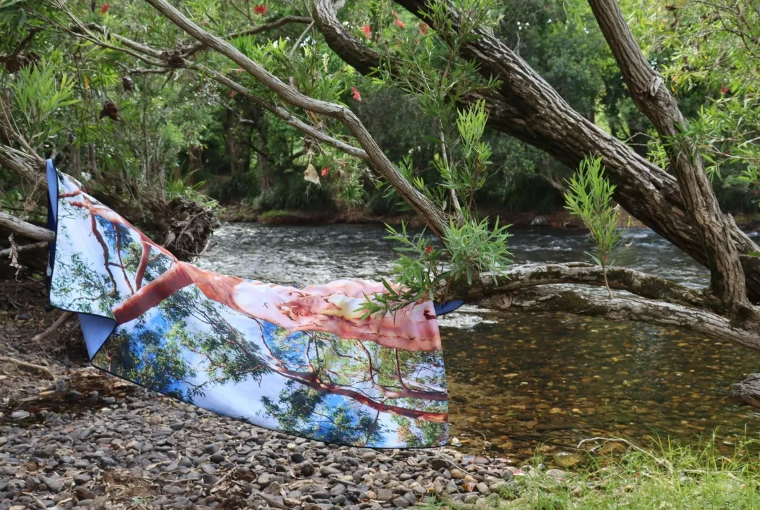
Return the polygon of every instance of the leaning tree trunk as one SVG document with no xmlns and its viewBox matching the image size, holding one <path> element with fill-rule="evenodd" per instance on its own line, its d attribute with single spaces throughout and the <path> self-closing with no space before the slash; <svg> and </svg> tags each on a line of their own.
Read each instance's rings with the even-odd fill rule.
<svg viewBox="0 0 760 510">
<path fill-rule="evenodd" d="M 497 91 L 466 94 L 462 100 L 465 105 L 481 99 L 487 103 L 490 127 L 515 137 L 546 152 L 570 167 L 577 167 L 584 158 L 590 155 L 602 157 L 609 177 L 616 186 L 615 200 L 631 214 L 702 264 L 709 265 L 709 260 L 701 239 L 693 225 L 675 178 L 631 149 L 618 139 L 605 132 L 570 107 L 552 87 L 520 57 L 498 39 L 482 31 L 477 31 L 473 40 L 462 46 L 462 56 L 477 63 L 480 73 L 501 80 Z M 364 74 L 369 74 L 386 62 L 394 62 L 371 49 L 348 32 L 338 19 L 331 0 L 313 0 L 313 16 L 328 45 L 345 61 Z M 395 0 L 437 30 L 446 30 L 441 17 L 430 15 L 435 9 L 443 8 L 455 31 L 459 25 L 458 14 L 453 7 L 438 0 Z M 760 299 L 760 262 L 752 257 L 742 257 L 748 288 L 753 299 Z M 727 231 L 740 254 L 760 250 L 756 244 L 734 224 L 732 218 L 726 218 Z"/>
<path fill-rule="evenodd" d="M 711 290 L 723 303 L 727 311 L 749 310 L 750 306 L 747 296 L 744 274 L 739 255 L 730 233 L 731 224 L 721 210 L 698 151 L 691 149 L 686 142 L 678 143 L 678 138 L 688 125 L 679 108 L 675 98 L 644 56 L 625 21 L 623 14 L 616 0 L 588 0 L 593 12 L 621 71 L 632 99 L 639 109 L 651 120 L 667 149 L 671 165 L 675 172 L 680 191 L 689 217 L 701 242 L 711 275 Z"/>
</svg>

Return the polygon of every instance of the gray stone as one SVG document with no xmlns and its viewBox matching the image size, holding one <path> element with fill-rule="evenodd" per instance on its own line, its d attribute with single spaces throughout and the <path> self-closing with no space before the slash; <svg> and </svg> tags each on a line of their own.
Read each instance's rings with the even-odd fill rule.
<svg viewBox="0 0 760 510">
<path fill-rule="evenodd" d="M 73 477 L 73 480 L 76 485 L 82 485 L 88 482 L 92 479 L 90 475 L 86 473 L 79 473 Z"/>
<path fill-rule="evenodd" d="M 346 490 L 346 489 L 345 485 L 341 484 L 335 484 L 330 491 L 330 495 L 334 497 L 340 495 L 345 494 Z"/>
<path fill-rule="evenodd" d="M 562 479 L 566 478 L 570 476 L 570 473 L 567 472 L 559 469 L 549 469 L 546 473 L 547 477 Z"/>
<path fill-rule="evenodd" d="M 402 497 L 398 497 L 394 499 L 393 498 L 392 504 L 397 508 L 407 508 L 412 505 L 411 504 L 408 500 Z"/>
<path fill-rule="evenodd" d="M 22 420 L 27 418 L 31 416 L 32 415 L 28 412 L 23 410 L 18 410 L 20 411 L 16 411 L 11 414 L 11 418 L 15 420 Z"/>
<path fill-rule="evenodd" d="M 380 501 L 387 501 L 393 498 L 393 492 L 389 489 L 381 489 L 377 491 L 377 500 Z"/>
<path fill-rule="evenodd" d="M 48 476 L 40 476 L 40 481 L 47 487 L 50 492 L 57 493 L 63 489 L 63 482 L 56 476 L 46 477 Z"/>
</svg>

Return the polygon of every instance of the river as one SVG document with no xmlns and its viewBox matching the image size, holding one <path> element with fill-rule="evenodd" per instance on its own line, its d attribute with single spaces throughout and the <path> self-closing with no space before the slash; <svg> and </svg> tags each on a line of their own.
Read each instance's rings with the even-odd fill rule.
<svg viewBox="0 0 760 510">
<path fill-rule="evenodd" d="M 666 329 L 640 323 L 613 323 L 599 319 L 560 314 L 489 311 L 467 306 L 440 319 L 449 388 L 452 434 L 467 451 L 519 457 L 570 449 L 585 437 L 625 437 L 641 443 L 670 437 L 692 444 L 716 434 L 718 445 L 728 453 L 740 437 L 759 438 L 760 412 L 725 399 L 730 385 L 759 370 L 759 358 L 743 349 L 682 330 Z M 377 279 L 388 274 L 394 257 L 393 243 L 385 239 L 382 225 L 272 226 L 239 223 L 223 225 L 215 234 L 212 246 L 197 264 L 213 271 L 275 283 L 300 286 L 344 278 Z M 690 286 L 701 287 L 708 283 L 709 272 L 647 229 L 629 229 L 614 258 L 616 264 L 659 275 Z M 509 244 L 515 263 L 588 260 L 584 252 L 593 250 L 589 237 L 582 233 L 542 228 L 515 230 Z"/>
</svg>

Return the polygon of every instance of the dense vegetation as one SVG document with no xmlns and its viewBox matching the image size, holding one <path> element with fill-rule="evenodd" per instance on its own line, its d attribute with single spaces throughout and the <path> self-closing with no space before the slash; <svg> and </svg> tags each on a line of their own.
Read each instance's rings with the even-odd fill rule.
<svg viewBox="0 0 760 510">
<path fill-rule="evenodd" d="M 239 79 L 253 90 L 263 91 L 221 56 L 198 47 L 189 53 L 202 53 L 191 67 L 170 60 L 189 56 L 179 31 L 142 1 L 112 3 L 2 0 L 0 55 L 5 69 L 0 73 L 4 118 L 26 134 L 39 154 L 57 155 L 60 167 L 80 177 L 101 194 L 133 204 L 146 196 L 169 199 L 180 194 L 207 201 L 199 192 L 225 203 L 240 201 L 257 209 L 359 208 L 375 213 L 396 213 L 404 208 L 362 162 L 314 141 L 260 105 L 213 79 L 210 68 Z M 201 25 L 217 33 L 252 32 L 232 39 L 236 46 L 307 95 L 345 104 L 354 110 L 392 162 L 407 166 L 429 185 L 442 182 L 435 158 L 441 156 L 440 145 L 456 138 L 456 98 L 469 90 L 489 85 L 474 79 L 471 67 L 456 65 L 444 80 L 434 80 L 430 71 L 452 64 L 430 27 L 384 0 L 350 1 L 340 14 L 348 30 L 374 50 L 409 58 L 408 65 L 420 66 L 414 83 L 384 71 L 365 77 L 332 52 L 300 3 L 237 0 L 189 2 L 184 6 Z M 622 4 L 647 55 L 675 91 L 710 164 L 721 203 L 731 210 L 753 211 L 757 205 L 746 183 L 758 181 L 754 138 L 756 65 L 753 16 L 732 16 L 700 3 L 682 2 L 666 6 L 656 2 L 627 1 Z M 484 13 L 481 22 L 540 73 L 575 110 L 654 161 L 662 162 L 662 149 L 645 117 L 634 106 L 608 48 L 585 2 L 531 1 L 517 3 L 463 2 L 465 8 Z M 561 208 L 572 170 L 542 151 L 487 127 L 481 138 L 490 145 L 490 163 L 475 194 L 481 207 L 513 211 L 547 211 Z M 0 173 L 3 205 L 21 208 L 29 196 L 13 174 Z M 135 50 L 119 37 L 148 43 L 159 52 L 152 57 Z M 723 53 L 743 40 L 751 51 Z M 317 117 L 335 133 L 341 137 L 341 128 Z M 448 149 L 451 158 L 457 149 L 455 140 Z"/>
</svg>

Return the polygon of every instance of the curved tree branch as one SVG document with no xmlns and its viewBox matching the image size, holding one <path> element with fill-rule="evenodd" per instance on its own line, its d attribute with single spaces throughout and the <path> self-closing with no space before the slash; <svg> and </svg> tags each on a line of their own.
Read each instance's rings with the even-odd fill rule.
<svg viewBox="0 0 760 510">
<path fill-rule="evenodd" d="M 281 119 L 285 122 L 315 139 L 368 163 L 371 159 L 362 148 L 356 147 L 331 136 L 314 126 L 307 124 L 282 106 L 274 105 L 250 92 L 247 88 L 221 73 L 210 69 L 203 65 L 183 60 L 175 63 L 180 67 L 195 71 L 209 76 L 220 84 L 242 95 Z M 160 58 L 172 52 L 166 51 L 160 51 L 143 44 L 122 36 L 108 32 L 110 37 L 127 47 L 150 56 Z M 162 67 L 158 69 L 143 69 L 139 72 L 154 71 L 158 73 L 170 72 L 178 67 Z M 103 34 L 107 33 L 104 28 L 94 23 L 89 23 L 88 28 Z M 110 49 L 117 51 L 122 51 L 122 49 L 114 46 L 106 46 Z M 101 42 L 88 37 L 88 40 L 96 44 Z M 73 34 L 81 37 L 81 34 L 74 32 Z M 153 65 L 160 65 L 156 61 Z"/>
<path fill-rule="evenodd" d="M 578 284 L 605 287 L 604 274 L 601 267 L 581 262 L 552 264 L 531 264 L 519 265 L 509 269 L 498 281 L 487 275 L 482 275 L 469 286 L 453 286 L 447 298 L 474 299 L 541 286 L 555 284 Z M 612 266 L 607 268 L 607 276 L 610 288 L 626 291 L 644 298 L 703 309 L 718 313 L 721 304 L 709 293 L 684 286 L 674 282 L 629 268 Z"/>
<path fill-rule="evenodd" d="M 447 222 L 446 215 L 404 178 L 388 159 L 358 118 L 351 110 L 344 106 L 308 97 L 285 83 L 222 39 L 207 32 L 191 21 L 165 0 L 146 0 L 155 8 L 179 27 L 200 42 L 229 58 L 254 77 L 288 104 L 338 120 L 344 124 L 367 153 L 372 166 L 379 173 L 393 186 L 401 198 L 405 200 L 426 222 L 436 235 L 442 236 Z"/>
<path fill-rule="evenodd" d="M 462 57 L 476 62 L 482 75 L 500 79 L 498 97 L 483 93 L 489 112 L 489 126 L 513 136 L 548 153 L 574 169 L 587 155 L 602 156 L 608 175 L 616 187 L 615 198 L 628 212 L 704 265 L 709 264 L 702 240 L 693 226 L 675 178 L 634 152 L 631 148 L 599 128 L 571 108 L 547 82 L 506 45 L 485 31 L 478 30 L 473 39 L 462 46 Z M 451 3 L 440 0 L 394 0 L 437 30 L 446 30 L 446 26 L 440 26 L 431 14 L 434 10 L 443 8 L 455 31 L 459 25 L 459 14 Z M 757 245 L 729 219 L 726 229 L 740 254 L 760 250 Z M 747 284 L 754 300 L 760 298 L 760 268 L 753 266 L 753 270 L 746 273 Z M 341 56 L 341 48 L 337 46 L 330 47 Z M 314 0 L 315 3 L 324 3 L 329 0 Z"/>
</svg>

